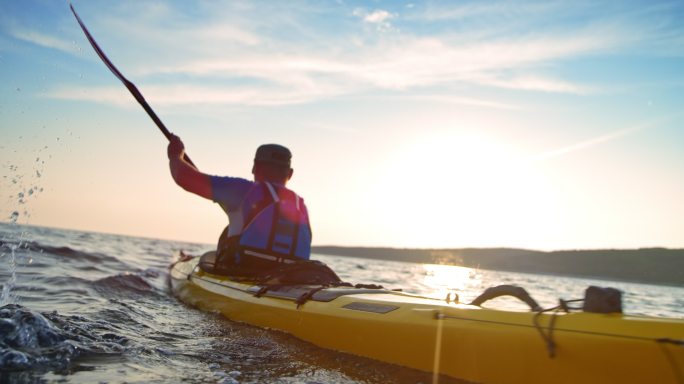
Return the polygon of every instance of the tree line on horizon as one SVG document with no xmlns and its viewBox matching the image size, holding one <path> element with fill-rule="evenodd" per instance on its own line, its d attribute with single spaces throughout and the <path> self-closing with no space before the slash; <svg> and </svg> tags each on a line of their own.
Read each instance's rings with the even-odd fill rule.
<svg viewBox="0 0 684 384">
<path fill-rule="evenodd" d="M 504 271 L 605 279 L 663 285 L 684 286 L 684 249 L 651 248 L 633 249 L 563 250 L 551 252 L 509 248 L 420 249 L 373 247 L 313 246 L 311 252 L 321 254 L 409 262 L 453 265 L 479 269 L 498 270 Z"/>
</svg>

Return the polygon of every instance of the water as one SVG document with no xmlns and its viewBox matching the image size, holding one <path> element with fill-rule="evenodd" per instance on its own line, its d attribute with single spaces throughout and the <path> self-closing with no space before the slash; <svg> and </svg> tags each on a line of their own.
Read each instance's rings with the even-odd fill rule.
<svg viewBox="0 0 684 384">
<path fill-rule="evenodd" d="M 202 312 L 183 304 L 170 295 L 167 283 L 167 267 L 179 249 L 196 254 L 212 248 L 207 245 L 23 226 L 0 223 L 0 282 L 3 288 L 0 306 L 0 382 L 134 383 L 139 382 L 172 383 L 431 383 L 432 375 L 366 359 L 322 349 L 282 333 L 229 321 L 216 314 Z M 580 298 L 588 285 L 613 286 L 624 291 L 624 304 L 626 313 L 684 318 L 684 288 L 470 269 L 466 268 L 314 255 L 335 269 L 345 281 L 378 284 L 432 297 L 444 298 L 448 292 L 458 292 L 462 301 L 469 301 L 487 287 L 500 284 L 516 284 L 524 287 L 545 307 L 555 306 L 559 298 Z M 490 306 L 525 310 L 524 304 L 500 298 L 486 304 Z M 458 381 L 442 378 L 441 383 L 453 383 Z"/>
</svg>

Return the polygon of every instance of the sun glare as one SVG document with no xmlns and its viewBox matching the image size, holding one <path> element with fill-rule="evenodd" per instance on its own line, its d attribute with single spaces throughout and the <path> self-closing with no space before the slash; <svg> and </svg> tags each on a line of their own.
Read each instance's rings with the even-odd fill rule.
<svg viewBox="0 0 684 384">
<path fill-rule="evenodd" d="M 478 274 L 475 270 L 470 268 L 451 265 L 423 264 L 424 276 L 423 282 L 433 293 L 430 295 L 439 298 L 444 298 L 450 293 L 468 292 L 479 289 L 481 284 L 481 280 Z"/>
<path fill-rule="evenodd" d="M 515 244 L 516 232 L 540 220 L 529 212 L 544 203 L 543 181 L 536 165 L 526 161 L 524 151 L 490 137 L 451 134 L 442 136 L 433 136 L 410 142 L 398 149 L 388 168 L 386 185 L 396 185 L 389 194 L 385 192 L 376 199 L 382 202 L 383 216 L 392 217 L 408 229 L 402 234 L 404 246 L 432 247 L 477 246 L 495 243 L 506 245 Z M 411 243 L 405 243 L 407 238 L 411 239 Z M 403 210 L 396 207 L 408 207 Z"/>
</svg>

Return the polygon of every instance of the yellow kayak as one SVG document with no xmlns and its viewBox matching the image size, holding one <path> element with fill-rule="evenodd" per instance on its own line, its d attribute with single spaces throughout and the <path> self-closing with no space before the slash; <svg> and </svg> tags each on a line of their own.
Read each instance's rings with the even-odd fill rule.
<svg viewBox="0 0 684 384">
<path fill-rule="evenodd" d="M 490 309 L 377 288 L 298 286 L 265 287 L 205 272 L 198 267 L 199 256 L 174 263 L 169 273 L 172 291 L 180 300 L 203 310 L 219 312 L 229 319 L 287 332 L 301 339 L 322 347 L 478 383 L 684 383 L 684 320 L 585 312 L 541 311 L 519 312 Z"/>
</svg>

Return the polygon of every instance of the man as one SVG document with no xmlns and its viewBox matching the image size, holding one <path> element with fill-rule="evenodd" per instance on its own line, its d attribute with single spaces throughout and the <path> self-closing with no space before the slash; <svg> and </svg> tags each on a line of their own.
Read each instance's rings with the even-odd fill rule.
<svg viewBox="0 0 684 384">
<path fill-rule="evenodd" d="M 248 276 L 256 276 L 274 268 L 301 260 L 308 260 L 310 255 L 311 235 L 307 209 L 300 197 L 285 187 L 294 172 L 291 166 L 291 152 L 286 148 L 276 144 L 266 144 L 259 147 L 256 152 L 252 169 L 254 181 L 233 177 L 211 176 L 203 173 L 184 159 L 184 146 L 179 137 L 172 135 L 168 147 L 169 166 L 174 181 L 185 190 L 220 204 L 228 214 L 229 224 L 219 240 L 217 253 L 203 256 L 200 266 L 204 269 L 214 273 Z"/>
</svg>

